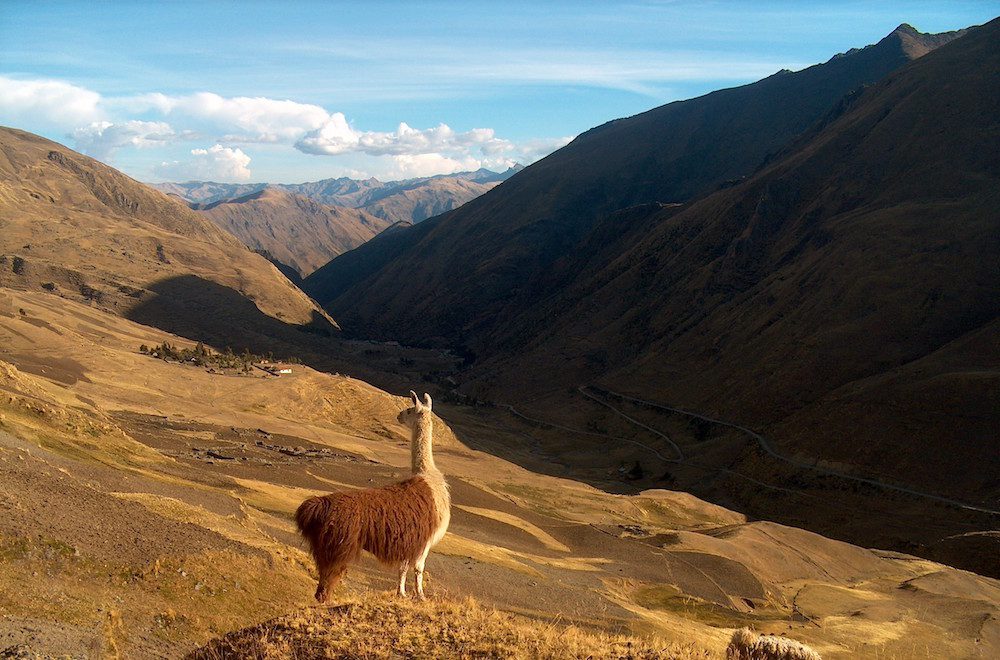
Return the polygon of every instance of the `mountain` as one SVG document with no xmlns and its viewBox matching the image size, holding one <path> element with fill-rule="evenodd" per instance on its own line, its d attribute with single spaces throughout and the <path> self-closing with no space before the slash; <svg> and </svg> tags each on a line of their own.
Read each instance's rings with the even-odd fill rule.
<svg viewBox="0 0 1000 660">
<path fill-rule="evenodd" d="M 307 324 L 326 315 L 263 258 L 249 251 L 235 238 L 183 204 L 100 163 L 41 137 L 11 128 L 0 129 L 0 285 L 18 288 L 42 288 L 74 300 L 84 300 L 123 315 L 156 300 L 181 308 L 188 302 L 182 292 L 158 293 L 165 284 L 185 277 L 250 299 L 261 313 L 291 324 Z"/>
<path fill-rule="evenodd" d="M 319 204 L 361 209 L 391 222 L 405 221 L 414 223 L 455 208 L 484 193 L 522 169 L 519 164 L 500 173 L 482 168 L 477 171 L 385 182 L 373 178 L 358 180 L 345 177 L 298 184 L 230 184 L 210 182 L 165 183 L 151 184 L 158 189 L 186 200 L 193 208 L 201 209 L 218 202 L 237 199 L 259 192 L 265 188 L 278 189 L 313 200 Z"/>
<path fill-rule="evenodd" d="M 599 379 L 611 388 L 772 429 L 772 436 L 788 450 L 842 465 L 862 466 L 871 474 L 929 490 L 995 503 L 999 494 L 994 436 L 1000 408 L 1000 225 L 995 211 L 1000 191 L 1000 19 L 917 60 L 855 97 L 834 119 L 746 181 L 680 209 L 662 209 L 633 221 L 641 226 L 623 234 L 614 227 L 599 227 L 592 241 L 564 270 L 576 276 L 571 284 L 520 317 L 510 318 L 491 338 L 498 350 L 483 366 L 481 381 L 518 383 L 523 390 Z"/>
<path fill-rule="evenodd" d="M 359 209 L 322 205 L 306 197 L 271 186 L 238 198 L 211 203 L 200 207 L 202 212 L 219 226 L 232 234 L 253 250 L 265 252 L 272 261 L 291 267 L 300 277 L 304 277 L 336 256 L 360 245 L 378 234 L 393 223 Z"/>
<path fill-rule="evenodd" d="M 910 61 L 915 42 L 930 49 L 946 37 L 926 37 L 904 25 L 876 46 L 846 54 L 819 66 L 659 109 L 596 129 L 466 206 L 341 256 L 308 278 L 303 287 L 357 334 L 464 349 L 473 364 L 462 380 L 465 395 L 512 404 L 565 425 L 573 410 L 588 410 L 576 387 L 596 383 L 609 391 L 723 420 L 765 433 L 766 441 L 728 440 L 733 452 L 709 454 L 721 445 L 692 443 L 685 450 L 697 466 L 718 466 L 814 484 L 829 478 L 802 463 L 998 509 L 995 448 L 1000 370 L 997 203 L 1000 188 L 998 20 Z M 802 510 L 803 522 L 832 535 L 844 534 L 843 512 L 835 512 L 820 526 L 812 502 Z M 665 466 L 671 477 L 700 494 L 695 467 Z M 767 123 L 786 129 L 784 144 L 762 149 L 760 132 Z M 747 492 L 736 495 L 744 512 L 754 506 Z M 866 76 L 884 72 L 876 83 L 851 86 Z M 746 150 L 758 149 L 759 165 L 746 161 Z M 632 150 L 634 166 L 613 158 Z M 818 88 L 831 103 L 824 110 L 816 100 Z M 746 177 L 728 164 L 743 159 Z M 909 532 L 886 531 L 910 544 Z M 682 118 L 700 117 L 686 133 Z"/>
<path fill-rule="evenodd" d="M 486 170 L 397 181 L 385 183 L 373 178 L 362 180 L 342 178 L 299 184 L 231 184 L 200 182 L 153 184 L 156 188 L 187 203 L 191 208 L 205 213 L 217 224 L 237 237 L 247 246 L 272 260 L 287 276 L 297 281 L 341 254 L 357 247 L 391 225 L 412 224 L 451 210 L 483 194 L 522 169 L 519 165 L 500 173 Z"/>
<path fill-rule="evenodd" d="M 331 290 L 306 282 L 307 292 L 362 332 L 416 342 L 438 337 L 472 343 L 502 319 L 552 289 L 551 267 L 567 256 L 600 219 L 617 210 L 651 202 L 684 203 L 751 174 L 792 140 L 828 115 L 851 92 L 876 81 L 910 61 L 918 51 L 955 37 L 959 34 L 923 35 L 904 24 L 877 44 L 832 58 L 826 63 L 795 72 L 781 72 L 750 85 L 718 91 L 695 99 L 672 103 L 626 119 L 615 120 L 580 135 L 573 142 L 510 178 L 503 186 L 434 221 L 434 226 L 411 230 L 404 255 L 375 269 L 362 281 L 338 281 Z M 418 280 L 404 302 L 398 297 L 399 281 Z M 315 282 L 330 279 L 318 274 Z"/>
<path fill-rule="evenodd" d="M 260 191 L 268 185 L 263 183 L 243 184 L 192 181 L 184 183 L 175 183 L 169 182 L 149 184 L 153 188 L 182 200 L 195 208 L 202 205 L 206 205 L 225 200 L 239 198 Z"/>
<path fill-rule="evenodd" d="M 488 191 L 500 182 L 494 178 L 481 181 L 454 176 L 455 177 L 436 177 L 399 185 L 382 192 L 362 207 L 366 212 L 393 222 L 406 221 L 417 223 L 426 219 L 457 208 Z"/>
</svg>

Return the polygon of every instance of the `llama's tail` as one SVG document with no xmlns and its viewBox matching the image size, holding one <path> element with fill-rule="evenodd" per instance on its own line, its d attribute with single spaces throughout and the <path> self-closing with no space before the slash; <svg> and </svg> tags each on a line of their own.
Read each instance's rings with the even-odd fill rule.
<svg viewBox="0 0 1000 660">
<path fill-rule="evenodd" d="M 301 503 L 296 512 L 295 519 L 299 533 L 313 545 L 318 540 L 320 532 L 330 518 L 332 507 L 332 503 L 329 498 L 317 496 L 306 499 Z"/>
</svg>

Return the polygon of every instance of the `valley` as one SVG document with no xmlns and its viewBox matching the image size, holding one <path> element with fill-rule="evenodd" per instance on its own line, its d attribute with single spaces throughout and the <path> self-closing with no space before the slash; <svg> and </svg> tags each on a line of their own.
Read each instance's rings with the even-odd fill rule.
<svg viewBox="0 0 1000 660">
<path fill-rule="evenodd" d="M 0 301 L 2 442 L 4 581 L 19 597 L 4 600 L 0 636 L 8 645 L 43 640 L 48 649 L 116 649 L 129 655 L 170 655 L 223 632 L 301 607 L 311 600 L 310 564 L 287 516 L 306 494 L 398 480 L 408 462 L 408 442 L 394 418 L 403 401 L 357 380 L 298 367 L 282 378 L 226 376 L 140 354 L 138 344 L 185 344 L 185 340 L 49 294 L 5 290 Z M 429 561 L 430 587 L 436 597 L 489 594 L 491 605 L 534 621 L 561 620 L 591 629 L 638 633 L 681 645 L 720 650 L 728 638 L 726 629 L 748 623 L 805 640 L 831 657 L 907 657 L 917 647 L 945 654 L 989 656 L 997 631 L 994 581 L 906 555 L 865 550 L 778 524 L 757 521 L 674 490 L 635 487 L 632 494 L 615 494 L 568 476 L 537 473 L 497 456 L 489 444 L 516 447 L 525 435 L 552 434 L 495 411 L 440 404 L 442 418 L 435 421 L 439 461 L 451 480 L 455 509 L 451 532 Z M 370 563 L 350 574 L 343 595 L 388 590 L 394 578 Z M 563 442 L 581 438 L 565 432 Z"/>
<path fill-rule="evenodd" d="M 204 92 L 103 95 L 66 82 L 0 76 L 0 112 L 23 100 L 81 118 L 66 136 L 94 158 L 20 128 L 0 127 L 0 657 L 179 658 L 459 657 L 734 658 L 727 646 L 738 628 L 806 643 L 826 659 L 1000 658 L 1000 225 L 1000 18 L 968 28 L 925 34 L 905 22 L 874 43 L 804 66 L 601 123 L 571 138 L 502 137 L 492 128 L 392 122 L 378 93 L 354 104 L 375 113 L 369 129 L 312 101 Z M 394 596 L 398 575 L 366 553 L 322 606 L 314 601 L 318 573 L 294 512 L 307 497 L 390 485 L 437 461 L 450 487 L 450 525 L 426 561 L 427 602 Z M 434 469 L 420 472 L 410 495 L 365 494 L 367 505 L 300 526 L 305 533 L 388 544 L 415 567 L 449 497 Z M 492 66 L 475 68 L 495 84 L 473 106 L 503 116 L 552 80 L 521 81 L 513 104 Z M 458 88 L 423 85 L 440 67 L 407 77 L 404 97 L 415 109 L 437 93 L 440 111 Z M 299 44 L 292 38 L 281 48 L 338 62 L 340 43 Z M 118 160 L 155 178 L 187 181 L 148 186 L 107 164 Z M 558 87 L 560 112 L 568 115 L 585 95 L 580 86 Z M 242 183 L 283 164 L 296 166 L 270 181 L 317 179 L 299 184 Z M 309 85 L 320 96 L 338 70 L 324 67 Z M 656 87 L 642 83 L 614 92 L 649 99 Z M 513 70 L 535 54 L 503 51 Z"/>
</svg>

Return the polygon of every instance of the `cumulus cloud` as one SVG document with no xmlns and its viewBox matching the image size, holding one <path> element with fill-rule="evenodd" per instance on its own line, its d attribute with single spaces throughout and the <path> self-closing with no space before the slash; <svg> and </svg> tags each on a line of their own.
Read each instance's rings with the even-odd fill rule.
<svg viewBox="0 0 1000 660">
<path fill-rule="evenodd" d="M 393 165 L 388 172 L 388 177 L 402 179 L 424 177 L 440 174 L 447 174 L 464 171 L 470 171 L 478 169 L 482 166 L 482 162 L 474 158 L 469 157 L 461 158 L 453 158 L 437 153 L 426 153 L 413 155 L 395 155 L 391 157 Z"/>
<path fill-rule="evenodd" d="M 191 149 L 192 158 L 186 161 L 163 162 L 155 168 L 155 173 L 164 178 L 177 181 L 202 180 L 225 182 L 237 182 L 248 181 L 251 177 L 251 172 L 248 166 L 252 159 L 240 149 L 227 147 L 217 144 L 208 149 Z"/>
<path fill-rule="evenodd" d="M 467 155 L 474 149 L 486 156 L 496 156 L 514 150 L 511 142 L 496 137 L 492 128 L 477 128 L 463 132 L 456 132 L 444 123 L 428 129 L 414 129 L 404 122 L 399 124 L 395 132 L 358 131 L 349 124 L 342 113 L 334 113 L 322 126 L 308 133 L 295 143 L 296 148 L 305 153 L 317 155 L 338 155 L 348 153 L 361 153 L 377 156 L 411 156 L 428 154 L 457 153 Z"/>
<path fill-rule="evenodd" d="M 112 157 L 117 150 L 126 146 L 141 148 L 159 147 L 178 137 L 168 123 L 131 120 L 120 123 L 114 123 L 105 121 L 97 122 L 75 129 L 72 134 L 77 150 L 101 160 L 106 160 Z"/>
<path fill-rule="evenodd" d="M 44 121 L 61 126 L 70 127 L 102 119 L 105 115 L 100 107 L 101 95 L 95 92 L 66 82 L 54 80 L 21 80 L 0 76 L 0 118 L 4 123 L 19 125 L 28 122 Z"/>
<path fill-rule="evenodd" d="M 110 97 L 67 82 L 55 80 L 24 80 L 0 76 L 0 122 L 32 128 L 58 129 L 75 142 L 76 149 L 107 162 L 123 149 L 156 149 L 183 140 L 205 140 L 214 147 L 194 150 L 189 160 L 162 162 L 151 170 L 167 178 L 209 178 L 232 181 L 248 180 L 250 157 L 236 146 L 250 144 L 268 144 L 268 155 L 300 153 L 338 157 L 342 166 L 357 167 L 360 161 L 373 166 L 368 175 L 408 177 L 422 176 L 483 168 L 503 170 L 517 162 L 528 164 L 570 141 L 568 137 L 517 142 L 498 137 L 491 127 L 457 131 L 445 123 L 419 130 L 402 121 L 394 131 L 367 131 L 354 127 L 342 112 L 331 112 L 318 105 L 265 97 L 226 97 L 209 92 L 180 95 L 157 93 Z"/>
<path fill-rule="evenodd" d="M 307 132 L 323 126 L 332 116 L 320 106 L 264 97 L 225 97 L 208 92 L 182 96 L 171 96 L 155 93 L 121 99 L 115 102 L 124 109 L 134 112 L 156 112 L 166 116 L 205 122 L 217 129 L 221 135 L 220 141 L 230 143 L 269 143 L 292 142 Z"/>
<path fill-rule="evenodd" d="M 373 156 L 390 156 L 392 164 L 388 172 L 381 176 L 405 178 L 426 176 L 486 168 L 501 172 L 517 163 L 530 163 L 569 143 L 573 137 L 534 139 L 519 144 L 497 137 L 493 129 L 478 128 L 458 133 L 445 124 L 426 129 L 414 129 L 404 122 L 393 132 L 360 131 L 351 126 L 342 113 L 334 113 L 324 125 L 308 133 L 295 143 L 295 147 L 307 154 L 335 156 L 355 153 Z"/>
</svg>

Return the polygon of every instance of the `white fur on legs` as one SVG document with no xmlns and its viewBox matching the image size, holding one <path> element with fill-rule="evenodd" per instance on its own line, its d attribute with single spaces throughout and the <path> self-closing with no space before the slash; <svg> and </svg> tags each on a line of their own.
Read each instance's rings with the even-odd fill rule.
<svg viewBox="0 0 1000 660">
<path fill-rule="evenodd" d="M 425 563 L 431 547 L 429 544 L 415 563 L 415 572 L 417 595 L 420 600 L 426 600 L 423 588 L 423 575 Z"/>
<path fill-rule="evenodd" d="M 399 572 L 399 576 L 398 595 L 402 597 L 406 597 L 406 579 L 409 568 L 409 562 L 404 562 L 400 563 Z"/>
</svg>

